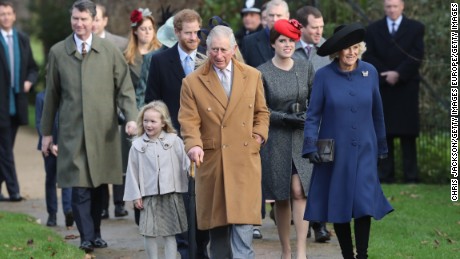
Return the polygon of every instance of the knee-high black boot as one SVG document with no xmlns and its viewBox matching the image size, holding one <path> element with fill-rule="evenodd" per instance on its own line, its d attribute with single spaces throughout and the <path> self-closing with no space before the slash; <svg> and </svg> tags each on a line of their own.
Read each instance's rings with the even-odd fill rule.
<svg viewBox="0 0 460 259">
<path fill-rule="evenodd" d="M 368 257 L 367 251 L 368 249 L 368 245 L 370 233 L 371 218 L 368 216 L 357 219 L 355 219 L 354 229 L 355 233 L 355 237 L 357 254 L 357 259 L 367 259 Z"/>
<path fill-rule="evenodd" d="M 353 244 L 352 242 L 351 231 L 350 223 L 334 223 L 334 229 L 336 233 L 341 248 L 342 256 L 346 259 L 354 259 Z"/>
</svg>

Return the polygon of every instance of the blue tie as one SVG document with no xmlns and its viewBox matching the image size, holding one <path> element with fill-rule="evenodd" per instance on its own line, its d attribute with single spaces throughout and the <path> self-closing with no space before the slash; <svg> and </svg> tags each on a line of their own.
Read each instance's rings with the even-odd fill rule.
<svg viewBox="0 0 460 259">
<path fill-rule="evenodd" d="M 189 55 L 188 54 L 184 60 L 183 68 L 186 76 L 192 72 L 193 70 L 192 65 L 193 67 L 193 61 Z"/>
<path fill-rule="evenodd" d="M 397 29 L 396 31 L 396 24 L 394 21 L 392 24 L 391 36 L 393 36 L 394 37 L 396 33 Z"/>
</svg>

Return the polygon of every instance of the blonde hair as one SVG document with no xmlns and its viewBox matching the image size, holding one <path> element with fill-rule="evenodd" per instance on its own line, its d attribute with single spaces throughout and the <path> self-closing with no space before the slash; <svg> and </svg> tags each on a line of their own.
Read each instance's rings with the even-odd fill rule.
<svg viewBox="0 0 460 259">
<path fill-rule="evenodd" d="M 137 136 L 142 136 L 145 132 L 143 125 L 144 115 L 147 110 L 153 110 L 158 112 L 161 116 L 161 118 L 165 125 L 163 128 L 164 131 L 168 133 L 177 133 L 176 129 L 173 126 L 168 108 L 166 104 L 163 101 L 155 100 L 143 106 L 140 111 L 138 115 L 137 121 L 137 125 L 138 131 Z"/>
<path fill-rule="evenodd" d="M 361 59 L 364 52 L 367 50 L 366 45 L 364 41 L 362 41 L 358 43 L 359 45 L 358 59 Z M 339 52 L 341 51 L 338 51 L 334 53 L 330 55 L 329 54 L 329 59 L 333 61 L 335 59 L 339 57 Z"/>
<path fill-rule="evenodd" d="M 128 44 L 124 52 L 124 55 L 126 60 L 128 64 L 133 65 L 135 64 L 135 61 L 136 55 L 140 54 L 138 48 L 138 38 L 136 34 L 135 33 L 142 24 L 148 19 L 152 22 L 154 34 L 151 42 L 150 42 L 148 50 L 149 52 L 155 50 L 159 49 L 161 46 L 161 44 L 157 37 L 157 30 L 156 23 L 153 17 L 149 15 L 144 17 L 143 18 L 142 22 L 138 22 L 136 26 L 132 28 L 129 38 Z"/>
</svg>

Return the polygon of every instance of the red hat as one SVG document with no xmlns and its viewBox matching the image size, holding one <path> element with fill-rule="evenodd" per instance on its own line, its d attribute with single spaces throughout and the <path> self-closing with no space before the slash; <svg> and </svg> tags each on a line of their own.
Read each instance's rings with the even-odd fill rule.
<svg viewBox="0 0 460 259">
<path fill-rule="evenodd" d="M 302 26 L 297 20 L 293 19 L 289 20 L 281 19 L 275 22 L 273 28 L 275 30 L 282 35 L 294 40 L 294 41 L 298 41 L 301 37 L 301 33 L 300 28 L 301 30 Z"/>
</svg>

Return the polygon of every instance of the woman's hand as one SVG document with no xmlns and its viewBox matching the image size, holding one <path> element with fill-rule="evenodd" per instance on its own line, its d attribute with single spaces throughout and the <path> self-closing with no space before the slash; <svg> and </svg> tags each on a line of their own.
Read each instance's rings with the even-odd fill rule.
<svg viewBox="0 0 460 259">
<path fill-rule="evenodd" d="M 288 125 L 295 129 L 302 129 L 304 128 L 305 120 L 304 112 L 301 112 L 297 113 L 285 114 L 283 117 L 283 121 Z"/>
<path fill-rule="evenodd" d="M 307 156 L 311 164 L 312 163 L 317 164 L 322 162 L 321 159 L 320 155 L 315 151 L 316 152 L 312 152 L 308 154 L 307 155 Z"/>
</svg>

